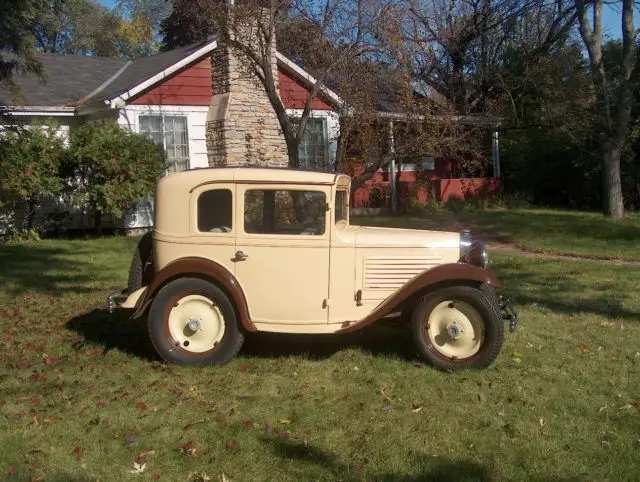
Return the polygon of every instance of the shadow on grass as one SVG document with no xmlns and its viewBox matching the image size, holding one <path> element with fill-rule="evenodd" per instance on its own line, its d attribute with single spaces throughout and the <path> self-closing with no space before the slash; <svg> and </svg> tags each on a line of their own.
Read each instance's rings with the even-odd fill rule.
<svg viewBox="0 0 640 482">
<path fill-rule="evenodd" d="M 633 281 L 637 276 L 638 269 L 634 267 L 618 266 L 599 266 L 594 263 L 553 260 L 546 260 L 524 265 L 519 260 L 514 266 L 504 267 L 504 289 L 516 307 L 529 304 L 542 306 L 556 313 L 572 315 L 584 313 L 633 321 L 639 321 L 639 312 L 625 307 L 633 302 L 632 297 L 636 295 Z"/>
<path fill-rule="evenodd" d="M 424 481 L 457 482 L 468 481 L 489 482 L 494 480 L 489 469 L 483 466 L 471 461 L 436 458 L 425 455 L 415 462 L 423 468 L 414 474 L 406 475 L 387 473 L 364 477 L 352 476 L 350 477 L 346 474 L 353 474 L 354 466 L 348 467 L 332 455 L 325 451 L 288 440 L 277 438 L 264 438 L 263 442 L 269 445 L 276 455 L 283 459 L 291 459 L 309 465 L 316 465 L 331 472 L 342 480 L 348 481 L 355 480 L 371 480 L 383 482 L 415 482 Z M 410 463 L 415 461 L 406 461 Z"/>
<path fill-rule="evenodd" d="M 348 466 L 342 462 L 334 455 L 316 447 L 299 443 L 288 439 L 262 437 L 262 442 L 270 448 L 276 456 L 311 466 L 317 466 L 324 470 L 333 473 L 339 480 L 348 481 L 364 480 L 382 482 L 426 482 L 430 481 L 445 482 L 489 482 L 503 479 L 498 476 L 488 467 L 473 461 L 457 458 L 435 457 L 425 454 L 410 455 L 415 460 L 407 460 L 407 465 L 420 467 L 416 472 L 408 474 L 386 473 L 367 475 L 349 475 L 359 470 L 355 463 Z M 546 481 L 551 482 L 566 482 L 580 478 L 576 477 L 561 478 L 545 475 L 531 476 L 528 480 L 538 482 Z M 360 470 L 365 471 L 363 466 Z"/>
<path fill-rule="evenodd" d="M 7 287 L 7 291 L 12 294 L 34 291 L 47 294 L 84 293 L 91 291 L 90 285 L 113 278 L 114 273 L 118 274 L 118 267 L 112 265 L 104 256 L 105 249 L 110 250 L 111 246 L 106 247 L 99 241 L 69 241 L 49 240 L 39 242 L 15 244 L 0 244 L 0 282 Z"/>
<path fill-rule="evenodd" d="M 247 335 L 239 356 L 262 358 L 276 358 L 280 356 L 304 356 L 313 360 L 327 359 L 340 351 L 351 348 L 359 348 L 374 355 L 397 357 L 410 361 L 419 361 L 418 357 L 415 353 L 408 330 L 380 324 L 368 328 L 360 332 L 342 335 L 301 335 L 266 333 L 252 333 Z M 105 352 L 113 349 L 117 349 L 148 360 L 157 360 L 158 357 L 149 339 L 146 324 L 146 317 L 130 320 L 126 312 L 110 314 L 104 309 L 95 309 L 87 313 L 70 319 L 66 324 L 67 328 L 83 336 L 86 341 L 103 347 Z"/>
<path fill-rule="evenodd" d="M 87 313 L 70 319 L 66 324 L 66 328 L 83 336 L 86 341 L 103 347 L 105 353 L 113 349 L 117 349 L 131 354 L 137 357 L 150 360 L 157 360 L 158 358 L 148 336 L 145 318 L 129 319 L 129 314 L 122 312 L 111 314 L 106 309 L 95 309 Z"/>
</svg>

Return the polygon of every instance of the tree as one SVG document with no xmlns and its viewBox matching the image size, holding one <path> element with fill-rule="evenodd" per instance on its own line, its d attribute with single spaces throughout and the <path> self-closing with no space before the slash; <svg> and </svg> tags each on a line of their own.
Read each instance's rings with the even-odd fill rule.
<svg viewBox="0 0 640 482">
<path fill-rule="evenodd" d="M 212 12 L 213 25 L 221 43 L 229 47 L 239 57 L 246 75 L 255 76 L 263 87 L 277 117 L 286 142 L 290 167 L 299 167 L 299 147 L 304 137 L 313 102 L 325 89 L 330 78 L 335 78 L 352 68 L 353 62 L 365 58 L 371 59 L 384 51 L 384 45 L 388 43 L 389 26 L 394 24 L 394 11 L 389 3 L 382 0 L 346 0 L 341 2 L 308 0 L 285 1 L 278 0 L 248 0 L 230 5 L 226 2 L 219 2 Z M 303 57 L 307 69 L 316 75 L 301 115 L 294 119 L 289 116 L 279 94 L 275 51 L 276 30 L 293 18 L 304 28 L 295 31 L 301 35 L 287 38 L 286 43 L 304 46 Z"/>
<path fill-rule="evenodd" d="M 633 16 L 634 0 L 622 0 L 622 54 L 619 64 L 618 88 L 612 89 L 609 74 L 606 69 L 603 55 L 602 36 L 603 31 L 602 16 L 603 0 L 592 0 L 592 21 L 589 20 L 589 5 L 582 0 L 574 0 L 579 18 L 579 31 L 588 53 L 593 82 L 596 92 L 596 102 L 593 108 L 598 117 L 599 129 L 598 137 L 602 159 L 602 176 L 603 210 L 606 215 L 618 220 L 624 216 L 624 204 L 620 171 L 620 160 L 630 122 L 633 96 L 633 76 L 636 60 L 636 40 L 637 32 L 634 28 Z"/>
<path fill-rule="evenodd" d="M 162 37 L 162 50 L 170 50 L 182 46 L 204 40 L 215 33 L 213 16 L 212 13 L 217 8 L 221 8 L 217 0 L 202 0 L 194 2 L 193 0 L 174 0 L 171 14 L 162 21 L 160 25 L 160 33 Z"/>
<path fill-rule="evenodd" d="M 23 209 L 24 213 L 24 227 L 28 230 L 34 229 L 34 220 L 44 198 L 57 195 L 62 191 L 62 182 L 60 176 L 60 168 L 65 159 L 66 153 L 63 140 L 58 134 L 55 124 L 35 125 L 17 130 L 5 131 L 0 139 L 0 206 L 14 212 Z"/>
<path fill-rule="evenodd" d="M 18 86 L 12 80 L 12 75 L 15 71 L 36 73 L 42 77 L 42 68 L 37 59 L 32 33 L 41 5 L 41 0 L 13 0 L 0 2 L 0 87 L 7 89 L 17 101 L 21 98 Z M 4 54 L 10 53 L 9 58 Z"/>
<path fill-rule="evenodd" d="M 70 162 L 66 168 L 66 177 L 70 179 L 71 193 L 76 205 L 88 205 L 94 215 L 96 229 L 100 230 L 103 215 L 110 215 L 118 219 L 137 202 L 147 199 L 153 195 L 157 180 L 166 173 L 167 164 L 164 152 L 150 140 L 139 134 L 131 133 L 122 129 L 113 122 L 100 125 L 86 124 L 72 131 L 70 139 Z"/>
<path fill-rule="evenodd" d="M 38 49 L 44 52 L 68 55 L 91 55 L 109 57 L 121 56 L 131 58 L 152 54 L 155 50 L 155 37 L 153 20 L 148 18 L 143 11 L 135 11 L 127 14 L 128 19 L 117 10 L 111 11 L 90 0 L 43 0 L 43 7 L 40 12 L 33 30 Z"/>
</svg>

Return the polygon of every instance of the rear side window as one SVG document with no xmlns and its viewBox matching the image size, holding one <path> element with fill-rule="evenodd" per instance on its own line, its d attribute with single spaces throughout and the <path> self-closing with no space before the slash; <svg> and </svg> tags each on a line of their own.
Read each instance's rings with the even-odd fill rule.
<svg viewBox="0 0 640 482">
<path fill-rule="evenodd" d="M 245 194 L 244 228 L 246 233 L 293 235 L 321 235 L 325 232 L 326 198 L 324 193 L 315 191 L 273 190 L 248 190 Z"/>
<path fill-rule="evenodd" d="M 198 199 L 197 208 L 198 230 L 202 232 L 223 233 L 232 231 L 232 192 L 228 189 L 213 189 L 201 193 Z"/>
</svg>

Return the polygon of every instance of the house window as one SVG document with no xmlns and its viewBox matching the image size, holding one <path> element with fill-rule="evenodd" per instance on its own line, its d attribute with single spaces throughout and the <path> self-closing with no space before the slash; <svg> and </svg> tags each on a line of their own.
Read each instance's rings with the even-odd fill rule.
<svg viewBox="0 0 640 482">
<path fill-rule="evenodd" d="M 248 190 L 245 194 L 244 218 L 245 232 L 259 234 L 300 235 L 321 235 L 325 233 L 326 198 L 324 193 L 315 191 L 268 190 Z"/>
<path fill-rule="evenodd" d="M 188 141 L 187 120 L 187 116 L 149 115 L 141 115 L 139 118 L 139 132 L 145 135 L 158 145 L 163 147 L 166 153 L 169 162 L 168 171 L 173 172 L 187 170 L 189 167 L 189 148 Z"/>
<path fill-rule="evenodd" d="M 204 192 L 198 197 L 197 210 L 198 230 L 202 232 L 224 233 L 232 231 L 232 192 L 228 189 L 213 189 Z"/>
<path fill-rule="evenodd" d="M 304 169 L 325 170 L 329 170 L 329 146 L 327 128 L 327 119 L 322 117 L 316 118 L 308 118 L 303 139 L 299 146 L 300 167 Z"/>
</svg>

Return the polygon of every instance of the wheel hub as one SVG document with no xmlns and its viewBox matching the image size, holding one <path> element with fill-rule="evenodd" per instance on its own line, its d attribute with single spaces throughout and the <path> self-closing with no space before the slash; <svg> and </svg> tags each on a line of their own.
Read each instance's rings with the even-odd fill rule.
<svg viewBox="0 0 640 482">
<path fill-rule="evenodd" d="M 225 332 L 225 324 L 224 317 L 218 306 L 207 297 L 199 295 L 187 295 L 179 300 L 171 310 L 167 320 L 167 327 L 171 337 L 176 345 L 191 353 L 203 353 L 215 349 L 222 339 Z"/>
<path fill-rule="evenodd" d="M 446 329 L 448 334 L 450 338 L 455 340 L 460 338 L 462 331 L 457 325 L 455 321 L 454 322 L 447 325 Z"/>
</svg>

